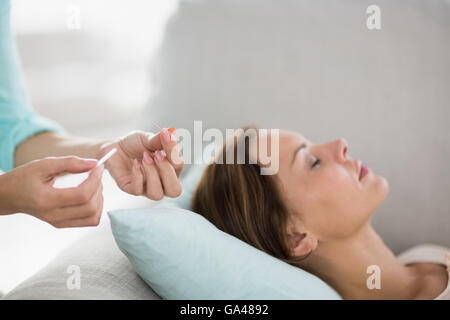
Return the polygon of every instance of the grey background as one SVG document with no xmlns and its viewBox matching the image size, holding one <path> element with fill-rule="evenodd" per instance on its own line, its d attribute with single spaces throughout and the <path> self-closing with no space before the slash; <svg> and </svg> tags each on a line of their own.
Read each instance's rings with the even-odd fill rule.
<svg viewBox="0 0 450 320">
<path fill-rule="evenodd" d="M 176 14 L 170 19 L 158 54 L 152 63 L 151 74 L 153 93 L 140 127 L 151 128 L 148 118 L 162 125 L 192 129 L 194 120 L 203 120 L 203 128 L 234 128 L 248 124 L 299 131 L 313 142 L 324 142 L 343 137 L 349 142 L 349 155 L 360 160 L 389 181 L 390 193 L 373 218 L 373 224 L 388 246 L 397 253 L 414 245 L 427 242 L 450 246 L 450 134 L 448 129 L 450 121 L 450 3 L 446 1 L 403 1 L 245 0 L 202 0 L 198 1 L 182 1 Z M 381 8 L 381 30 L 371 31 L 366 28 L 366 8 L 373 3 Z"/>
</svg>

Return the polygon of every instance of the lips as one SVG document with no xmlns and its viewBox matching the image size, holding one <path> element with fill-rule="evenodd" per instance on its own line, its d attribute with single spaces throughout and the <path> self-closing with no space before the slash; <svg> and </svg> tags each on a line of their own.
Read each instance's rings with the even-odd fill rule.
<svg viewBox="0 0 450 320">
<path fill-rule="evenodd" d="M 370 169 L 362 164 L 361 161 L 358 160 L 359 172 L 359 181 L 361 181 L 364 177 L 365 176 L 367 175 Z"/>
</svg>

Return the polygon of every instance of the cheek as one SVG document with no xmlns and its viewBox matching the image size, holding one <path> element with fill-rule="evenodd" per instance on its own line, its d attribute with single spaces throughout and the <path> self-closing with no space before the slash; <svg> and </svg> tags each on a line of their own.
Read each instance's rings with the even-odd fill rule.
<svg viewBox="0 0 450 320">
<path fill-rule="evenodd" d="M 339 208 L 343 206 L 345 207 L 349 206 L 350 202 L 356 198 L 356 193 L 358 190 L 355 184 L 355 182 L 347 171 L 342 168 L 334 168 L 336 169 L 324 170 L 317 174 L 317 178 L 315 180 L 315 186 L 317 201 L 326 207 Z"/>
<path fill-rule="evenodd" d="M 361 191 L 355 181 L 345 169 L 341 168 L 337 168 L 334 170 L 324 170 L 316 175 L 314 185 L 311 186 L 311 192 L 307 193 L 309 198 L 306 202 L 307 208 L 302 212 L 310 212 L 305 219 L 311 230 L 315 230 L 319 237 L 326 238 L 342 237 L 352 232 L 368 218 L 362 216 L 364 200 L 361 197 Z"/>
</svg>

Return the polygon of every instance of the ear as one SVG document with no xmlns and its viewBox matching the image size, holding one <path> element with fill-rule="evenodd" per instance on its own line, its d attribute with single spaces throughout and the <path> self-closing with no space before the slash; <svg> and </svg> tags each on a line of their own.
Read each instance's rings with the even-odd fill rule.
<svg viewBox="0 0 450 320">
<path fill-rule="evenodd" d="M 289 248 L 291 256 L 296 257 L 300 257 L 310 253 L 310 252 L 315 250 L 317 246 L 317 239 L 310 233 L 300 233 L 294 232 L 290 234 L 289 233 L 288 238 Z"/>
</svg>

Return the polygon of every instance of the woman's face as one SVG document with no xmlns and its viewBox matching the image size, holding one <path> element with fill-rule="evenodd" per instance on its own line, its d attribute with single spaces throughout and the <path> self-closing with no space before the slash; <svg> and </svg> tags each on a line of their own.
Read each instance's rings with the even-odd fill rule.
<svg viewBox="0 0 450 320">
<path fill-rule="evenodd" d="M 307 232 L 311 232 L 319 241 L 342 239 L 351 236 L 367 223 L 374 212 L 384 200 L 388 191 L 388 184 L 385 178 L 375 174 L 370 170 L 360 181 L 358 160 L 350 157 L 348 153 L 348 145 L 344 138 L 322 144 L 314 144 L 298 133 L 287 131 L 280 131 L 279 140 L 279 169 L 278 174 L 282 196 L 287 206 L 292 213 L 295 224 L 300 224 Z"/>
</svg>

